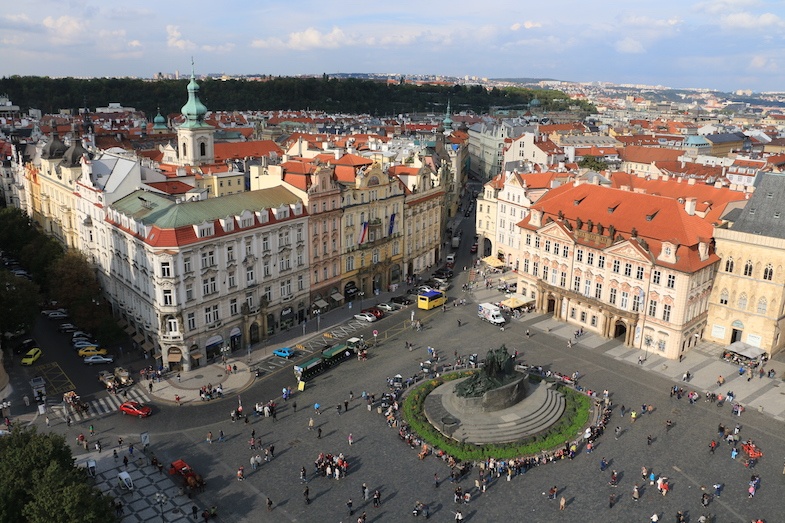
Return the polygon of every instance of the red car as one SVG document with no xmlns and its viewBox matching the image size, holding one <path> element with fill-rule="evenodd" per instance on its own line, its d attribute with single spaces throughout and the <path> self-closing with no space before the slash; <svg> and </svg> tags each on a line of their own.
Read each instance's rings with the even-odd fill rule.
<svg viewBox="0 0 785 523">
<path fill-rule="evenodd" d="M 135 401 L 129 401 L 121 404 L 119 409 L 122 414 L 127 415 L 137 416 L 140 418 L 146 417 L 151 415 L 152 411 L 151 407 L 147 406 Z"/>
<path fill-rule="evenodd" d="M 373 314 L 377 319 L 381 319 L 384 315 L 383 311 L 375 307 L 365 309 L 361 311 Z"/>
</svg>

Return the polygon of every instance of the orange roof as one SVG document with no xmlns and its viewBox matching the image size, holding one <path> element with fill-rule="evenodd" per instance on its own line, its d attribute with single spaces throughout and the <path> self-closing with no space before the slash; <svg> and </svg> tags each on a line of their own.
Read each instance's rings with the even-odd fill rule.
<svg viewBox="0 0 785 523">
<path fill-rule="evenodd" d="M 394 165 L 389 168 L 389 174 L 397 176 L 413 176 L 419 174 L 420 168 L 413 167 L 402 165 Z"/>
<path fill-rule="evenodd" d="M 280 157 L 284 152 L 273 140 L 257 140 L 259 141 L 236 142 L 220 142 L 214 144 L 215 161 L 224 161 L 228 159 L 241 159 L 249 157 L 259 158 L 262 157 L 268 157 L 274 153 Z"/>
<path fill-rule="evenodd" d="M 337 166 L 346 166 L 359 167 L 373 164 L 373 160 L 358 155 L 350 154 L 343 154 L 339 159 L 335 159 L 335 154 L 324 153 L 316 156 L 318 160 L 324 163 L 330 163 Z"/>
<path fill-rule="evenodd" d="M 621 155 L 622 160 L 627 162 L 651 164 L 652 162 L 675 161 L 684 154 L 684 151 L 674 149 L 650 147 L 636 146 L 627 146 L 622 150 Z"/>
<path fill-rule="evenodd" d="M 162 182 L 151 182 L 146 184 L 151 187 L 152 187 L 168 194 L 174 195 L 187 193 L 189 191 L 194 189 L 194 187 L 178 180 L 169 180 Z"/>
</svg>

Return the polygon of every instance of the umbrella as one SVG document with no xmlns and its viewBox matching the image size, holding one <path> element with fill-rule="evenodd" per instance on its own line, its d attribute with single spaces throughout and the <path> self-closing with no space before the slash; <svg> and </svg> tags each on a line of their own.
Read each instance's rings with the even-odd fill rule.
<svg viewBox="0 0 785 523">
<path fill-rule="evenodd" d="M 319 403 L 315 403 L 314 405 L 314 409 L 317 410 L 320 408 L 320 404 Z"/>
</svg>

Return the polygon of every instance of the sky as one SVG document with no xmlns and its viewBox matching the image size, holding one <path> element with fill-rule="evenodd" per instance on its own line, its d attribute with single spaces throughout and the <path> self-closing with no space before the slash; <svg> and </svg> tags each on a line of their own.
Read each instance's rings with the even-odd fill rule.
<svg viewBox="0 0 785 523">
<path fill-rule="evenodd" d="M 391 2 L 335 0 L 179 0 L 118 2 L 101 0 L 2 0 L 0 27 L 0 76 L 21 75 L 72 76 L 76 77 L 119 76 L 151 77 L 158 72 L 188 74 L 193 56 L 197 75 L 214 73 L 283 75 L 349 73 L 426 74 L 496 78 L 546 78 L 582 82 L 592 81 L 725 90 L 785 91 L 785 0 L 626 0 L 529 2 L 518 0 L 395 0 Z"/>
</svg>

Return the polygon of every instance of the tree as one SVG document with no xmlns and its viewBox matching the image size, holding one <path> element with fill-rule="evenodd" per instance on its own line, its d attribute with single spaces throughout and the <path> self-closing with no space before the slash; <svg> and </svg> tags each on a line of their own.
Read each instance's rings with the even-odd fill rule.
<svg viewBox="0 0 785 523">
<path fill-rule="evenodd" d="M 578 162 L 578 166 L 582 168 L 587 168 L 594 171 L 599 172 L 607 170 L 608 166 L 606 163 L 593 156 L 585 156 Z"/>
<path fill-rule="evenodd" d="M 116 522 L 113 500 L 92 488 L 83 471 L 74 466 L 72 454 L 63 436 L 53 433 L 40 434 L 34 429 L 21 429 L 17 427 L 7 436 L 0 438 L 0 454 L 3 458 L 0 462 L 0 522 L 49 523 L 53 521 L 65 523 L 83 523 Z"/>
<path fill-rule="evenodd" d="M 20 330 L 28 331 L 32 326 L 38 313 L 38 305 L 40 301 L 38 286 L 33 282 L 25 278 L 18 277 L 3 269 L 0 273 L 0 295 L 0 334 Z"/>
</svg>

